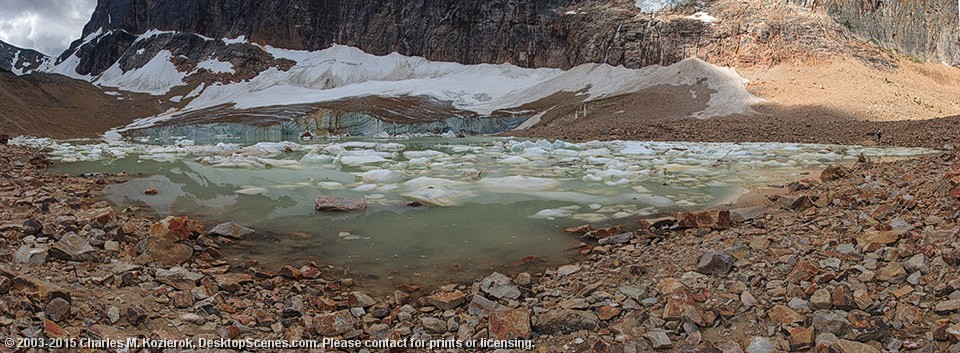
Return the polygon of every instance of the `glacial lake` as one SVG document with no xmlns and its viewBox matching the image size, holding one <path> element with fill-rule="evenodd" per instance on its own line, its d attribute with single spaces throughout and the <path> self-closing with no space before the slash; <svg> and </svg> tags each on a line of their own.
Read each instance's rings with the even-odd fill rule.
<svg viewBox="0 0 960 353">
<path fill-rule="evenodd" d="M 238 242 L 223 251 L 230 262 L 255 260 L 270 271 L 311 261 L 334 267 L 338 273 L 357 279 L 361 286 L 389 288 L 402 283 L 439 284 L 471 280 L 495 270 L 511 273 L 567 263 L 576 253 L 581 240 L 561 228 L 589 223 L 598 226 L 636 223 L 636 218 L 674 211 L 702 209 L 733 201 L 748 189 L 810 177 L 809 172 L 831 164 L 855 162 L 860 154 L 869 157 L 907 157 L 933 152 L 925 149 L 770 143 L 685 143 L 617 141 L 576 143 L 491 137 L 418 137 L 401 139 L 356 138 L 335 140 L 257 142 L 162 140 L 107 142 L 68 142 L 43 139 L 18 140 L 20 144 L 49 148 L 52 159 L 59 161 L 52 171 L 73 174 L 100 172 L 127 172 L 131 178 L 127 183 L 106 186 L 105 197 L 117 205 L 146 207 L 161 215 L 187 215 L 211 225 L 228 220 L 258 230 L 256 238 Z M 364 212 L 339 213 L 315 211 L 314 200 L 324 194 L 365 200 L 369 206 Z M 150 187 L 160 191 L 156 196 L 143 194 Z"/>
</svg>

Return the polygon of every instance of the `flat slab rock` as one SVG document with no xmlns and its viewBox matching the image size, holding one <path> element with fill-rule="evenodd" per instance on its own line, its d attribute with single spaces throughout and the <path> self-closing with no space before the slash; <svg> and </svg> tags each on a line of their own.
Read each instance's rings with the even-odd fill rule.
<svg viewBox="0 0 960 353">
<path fill-rule="evenodd" d="M 319 196 L 315 202 L 315 208 L 317 211 L 338 212 L 356 212 L 365 210 L 367 208 L 367 204 L 364 200 L 352 199 L 334 196 Z"/>
</svg>

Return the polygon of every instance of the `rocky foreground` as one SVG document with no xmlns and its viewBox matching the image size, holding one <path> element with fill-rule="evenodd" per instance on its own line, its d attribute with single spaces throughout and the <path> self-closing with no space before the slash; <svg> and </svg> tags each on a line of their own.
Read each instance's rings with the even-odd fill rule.
<svg viewBox="0 0 960 353">
<path fill-rule="evenodd" d="M 960 161 L 952 154 L 888 163 L 861 162 L 849 168 L 829 167 L 819 178 L 789 184 L 791 192 L 762 207 L 707 212 L 635 221 L 624 230 L 583 227 L 568 230 L 584 236 L 583 261 L 546 271 L 508 276 L 496 272 L 473 283 L 424 288 L 411 284 L 397 288 L 392 295 L 377 298 L 351 289 L 353 282 L 320 265 L 284 268 L 277 274 L 257 268 L 256 264 L 230 264 L 220 259 L 219 249 L 254 231 L 229 223 L 209 228 L 184 216 L 155 220 L 140 217 L 135 209 L 117 210 L 95 197 L 100 185 L 125 181 L 124 175 L 59 176 L 43 172 L 48 160 L 37 151 L 0 145 L 0 243 L 0 337 L 44 338 L 265 339 L 322 339 L 457 342 L 478 341 L 491 348 L 454 349 L 450 351 L 491 351 L 499 347 L 526 348 L 523 339 L 533 340 L 531 349 L 543 352 L 778 352 L 785 351 L 855 353 L 886 352 L 960 352 L 960 252 L 958 248 L 960 181 Z M 408 348 L 345 348 L 341 351 L 417 351 Z"/>
</svg>

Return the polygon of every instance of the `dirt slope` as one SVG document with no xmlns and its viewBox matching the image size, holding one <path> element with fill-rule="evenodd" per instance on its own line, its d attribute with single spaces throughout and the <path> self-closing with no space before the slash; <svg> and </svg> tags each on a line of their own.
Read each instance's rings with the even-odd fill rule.
<svg viewBox="0 0 960 353">
<path fill-rule="evenodd" d="M 18 77 L 9 72 L 0 71 L 0 133 L 15 136 L 22 134 L 45 137 L 64 138 L 96 137 L 113 127 L 128 124 L 136 118 L 153 115 L 162 111 L 162 105 L 154 98 L 139 94 L 122 93 L 118 96 L 111 95 L 87 82 L 50 74 L 33 74 Z"/>
</svg>

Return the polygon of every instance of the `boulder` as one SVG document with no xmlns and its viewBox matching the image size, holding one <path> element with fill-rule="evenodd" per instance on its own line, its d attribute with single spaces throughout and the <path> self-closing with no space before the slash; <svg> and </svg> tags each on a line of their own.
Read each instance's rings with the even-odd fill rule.
<svg viewBox="0 0 960 353">
<path fill-rule="evenodd" d="M 482 291 L 500 299 L 517 299 L 521 294 L 518 287 L 513 283 L 512 279 L 498 272 L 495 272 L 480 281 L 480 288 Z"/>
<path fill-rule="evenodd" d="M 45 263 L 48 253 L 48 249 L 39 248 L 35 248 L 29 245 L 22 245 L 14 254 L 14 262 L 19 263 L 32 264 L 36 265 Z"/>
<path fill-rule="evenodd" d="M 846 177 L 848 171 L 845 167 L 837 165 L 830 165 L 821 172 L 820 179 L 823 182 L 827 182 L 837 180 Z"/>
<path fill-rule="evenodd" d="M 495 310 L 489 313 L 488 330 L 491 339 L 498 340 L 527 339 L 531 336 L 530 314 L 528 310 L 524 309 L 511 309 L 507 309 Z"/>
<path fill-rule="evenodd" d="M 315 202 L 315 209 L 318 211 L 343 212 L 351 212 L 362 211 L 367 208 L 367 203 L 363 200 L 351 199 L 334 196 L 319 196 Z"/>
<path fill-rule="evenodd" d="M 53 257 L 64 260 L 71 261 L 85 261 L 94 259 L 95 250 L 84 237 L 71 232 L 65 235 L 57 242 L 53 246 L 49 251 L 49 254 Z"/>
<path fill-rule="evenodd" d="M 426 300 L 429 304 L 442 310 L 450 310 L 463 305 L 466 301 L 466 294 L 460 291 L 456 291 L 452 292 L 446 292 L 436 293 L 427 297 Z"/>
<path fill-rule="evenodd" d="M 113 209 L 109 207 L 91 209 L 82 211 L 76 214 L 77 222 L 82 225 L 88 224 L 95 228 L 105 228 L 117 225 L 117 216 Z"/>
<path fill-rule="evenodd" d="M 735 261 L 734 257 L 714 250 L 708 250 L 700 259 L 697 266 L 697 272 L 705 274 L 727 274 L 731 269 Z"/>
<path fill-rule="evenodd" d="M 179 217 L 169 216 L 162 220 L 153 224 L 150 228 L 149 233 L 151 237 L 168 239 L 174 242 L 182 241 L 195 238 L 204 232 L 205 228 L 199 221 L 192 220 L 187 217 Z"/>
<path fill-rule="evenodd" d="M 208 233 L 208 234 L 220 236 L 235 239 L 245 239 L 255 234 L 255 230 L 230 222 L 225 222 L 213 227 Z"/>
</svg>

